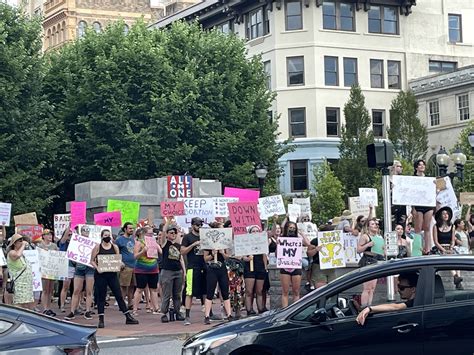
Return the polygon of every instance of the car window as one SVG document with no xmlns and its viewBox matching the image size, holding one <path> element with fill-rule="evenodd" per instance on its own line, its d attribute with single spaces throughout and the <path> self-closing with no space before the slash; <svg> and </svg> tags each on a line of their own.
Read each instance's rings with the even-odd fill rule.
<svg viewBox="0 0 474 355">
<path fill-rule="evenodd" d="M 13 323 L 3 320 L 0 319 L 0 334 L 1 334 L 9 330 L 13 325 Z"/>
<path fill-rule="evenodd" d="M 447 303 L 460 301 L 473 300 L 474 302 L 474 270 L 460 269 L 462 270 L 446 269 L 440 269 L 442 268 L 436 270 L 435 274 L 433 298 L 433 303 Z"/>
<path fill-rule="evenodd" d="M 309 321 L 309 320 L 311 316 L 316 310 L 320 308 L 320 300 L 316 300 L 316 301 L 312 303 L 292 317 L 293 320 L 298 321 Z"/>
</svg>

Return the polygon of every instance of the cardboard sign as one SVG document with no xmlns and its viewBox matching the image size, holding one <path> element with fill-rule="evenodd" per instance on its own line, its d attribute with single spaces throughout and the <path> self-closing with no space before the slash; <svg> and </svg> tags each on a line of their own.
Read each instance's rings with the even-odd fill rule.
<svg viewBox="0 0 474 355">
<path fill-rule="evenodd" d="M 301 205 L 295 204 L 288 204 L 288 213 L 290 221 L 296 223 L 298 218 L 301 214 Z"/>
<path fill-rule="evenodd" d="M 232 228 L 211 228 L 213 229 L 205 228 L 200 228 L 200 249 L 207 250 L 219 250 L 232 249 L 233 245 L 232 234 Z"/>
<path fill-rule="evenodd" d="M 176 217 L 176 220 L 179 225 L 183 227 L 190 227 L 192 218 L 199 217 L 203 220 L 206 225 L 214 221 L 214 203 L 213 198 L 179 198 L 178 201 L 184 202 L 185 215 L 179 216 Z"/>
<path fill-rule="evenodd" d="M 19 215 L 16 215 L 12 218 L 14 218 L 15 225 L 21 225 L 19 224 L 30 225 L 37 225 L 38 223 L 36 212 L 32 212 L 30 213 L 23 214 Z"/>
<path fill-rule="evenodd" d="M 149 236 L 145 236 L 145 244 L 147 248 L 147 257 L 157 259 L 158 257 L 158 245 L 156 240 L 155 237 Z"/>
<path fill-rule="evenodd" d="M 361 257 L 361 254 L 357 253 L 357 246 L 359 238 L 359 237 L 351 235 L 353 234 L 351 233 L 343 233 L 344 245 L 344 250 L 346 266 L 349 264 L 358 264 L 359 261 Z"/>
<path fill-rule="evenodd" d="M 117 200 L 113 200 L 109 199 L 107 205 L 107 212 L 120 211 L 121 213 L 121 221 L 124 223 L 129 222 L 135 225 L 138 223 L 139 217 L 140 207 L 140 203 L 133 201 Z"/>
<path fill-rule="evenodd" d="M 56 280 L 64 280 L 68 278 L 68 263 L 67 252 L 63 251 L 49 250 L 45 250 L 38 248 L 40 265 L 41 277 L 45 279 Z"/>
<path fill-rule="evenodd" d="M 33 279 L 33 291 L 42 291 L 42 285 L 39 259 L 38 250 L 24 250 L 23 253 L 24 256 L 27 261 L 31 266 Z"/>
<path fill-rule="evenodd" d="M 256 225 L 260 227 L 261 225 L 257 204 L 256 202 L 239 202 L 235 203 L 228 203 L 230 218 L 234 234 L 235 235 L 246 234 L 248 226 Z"/>
<path fill-rule="evenodd" d="M 0 203 L 0 225 L 10 226 L 11 212 L 12 207 L 11 203 Z"/>
<path fill-rule="evenodd" d="M 160 207 L 161 216 L 163 217 L 178 216 L 185 215 L 185 209 L 184 202 L 182 201 L 162 201 Z"/>
<path fill-rule="evenodd" d="M 122 226 L 121 216 L 121 212 L 119 211 L 113 211 L 111 212 L 106 212 L 94 214 L 94 223 L 97 225 L 103 226 L 120 227 Z"/>
<path fill-rule="evenodd" d="M 344 247 L 344 240 L 342 231 L 338 230 L 333 231 L 321 232 L 318 233 L 318 245 L 323 247 L 319 252 L 319 260 L 321 270 L 328 269 L 346 267 L 346 261 Z"/>
<path fill-rule="evenodd" d="M 101 242 L 101 234 L 103 230 L 108 230 L 112 235 L 111 229 L 112 228 L 108 226 L 104 226 L 92 225 L 85 224 L 81 225 L 78 225 L 79 234 L 88 238 L 92 239 L 97 244 Z"/>
<path fill-rule="evenodd" d="M 360 200 L 360 197 L 356 196 L 358 197 L 349 197 L 349 208 L 352 214 L 352 218 L 356 218 L 360 215 L 363 215 L 364 217 L 368 217 L 370 212 L 369 209 L 369 205 L 367 204 L 362 204 Z"/>
<path fill-rule="evenodd" d="M 398 239 L 396 231 L 392 231 L 392 232 L 385 233 L 385 246 L 386 256 L 396 257 L 398 254 Z"/>
<path fill-rule="evenodd" d="M 17 225 L 15 229 L 16 233 L 20 234 L 25 237 L 28 237 L 32 243 L 33 242 L 36 241 L 42 238 L 43 227 L 40 225 Z"/>
<path fill-rule="evenodd" d="M 277 241 L 277 268 L 292 269 L 302 269 L 302 259 L 303 245 L 302 238 L 286 237 L 279 237 Z"/>
<path fill-rule="evenodd" d="M 70 228 L 70 220 L 71 215 L 69 214 L 55 214 L 54 217 L 54 236 L 56 239 L 60 239 L 66 229 Z"/>
<path fill-rule="evenodd" d="M 273 196 L 270 196 L 258 199 L 259 203 L 260 213 L 260 219 L 267 219 L 272 217 L 275 215 L 286 215 L 286 212 L 282 197 L 282 195 L 277 195 Z"/>
<path fill-rule="evenodd" d="M 217 198 L 213 198 L 215 207 L 215 216 L 216 218 L 223 217 L 228 217 L 229 215 L 228 203 L 232 203 L 239 202 L 239 198 L 231 197 L 215 197 Z"/>
<path fill-rule="evenodd" d="M 97 268 L 98 272 L 120 272 L 122 265 L 122 255 L 120 254 L 106 254 L 102 255 L 98 255 L 97 258 L 98 263 Z"/>
<path fill-rule="evenodd" d="M 98 244 L 93 239 L 89 238 L 73 233 L 67 250 L 67 256 L 69 260 L 85 265 L 92 267 L 91 263 L 92 251 L 94 247 Z"/>
<path fill-rule="evenodd" d="M 441 191 L 446 189 L 446 182 L 444 178 L 436 178 L 435 182 L 437 191 Z"/>
<path fill-rule="evenodd" d="M 458 203 L 451 181 L 449 177 L 444 177 L 445 184 L 446 188 L 443 190 L 439 191 L 436 198 L 440 208 L 445 206 L 449 206 L 453 212 L 452 222 L 461 217 L 461 209 Z"/>
<path fill-rule="evenodd" d="M 259 233 L 253 233 L 243 234 L 234 239 L 234 255 L 237 256 L 258 255 L 263 254 L 268 254 L 268 236 L 266 232 L 261 232 Z"/>
<path fill-rule="evenodd" d="M 167 176 L 167 182 L 168 198 L 192 198 L 192 177 L 187 175 L 182 176 Z"/>
<path fill-rule="evenodd" d="M 474 192 L 461 192 L 460 195 L 460 201 L 462 205 L 474 205 Z"/>
<path fill-rule="evenodd" d="M 87 202 L 83 201 L 72 201 L 70 206 L 71 214 L 71 228 L 73 228 L 77 225 L 79 224 L 83 224 L 87 223 L 86 216 L 86 208 Z"/>
<path fill-rule="evenodd" d="M 224 197 L 232 197 L 239 198 L 239 202 L 258 202 L 259 196 L 260 196 L 260 192 L 258 190 L 254 190 L 237 188 L 229 187 L 225 187 L 224 192 Z"/>
<path fill-rule="evenodd" d="M 393 187 L 392 194 L 392 199 L 393 205 L 399 205 L 422 206 L 432 207 L 436 206 L 436 190 L 435 179 L 430 177 L 407 176 L 397 175 L 393 175 L 392 180 Z"/>
<path fill-rule="evenodd" d="M 367 205 L 378 206 L 378 200 L 377 189 L 373 188 L 359 188 L 359 193 L 360 203 L 363 205 Z"/>
<path fill-rule="evenodd" d="M 310 219 L 312 219 L 311 202 L 309 197 L 306 198 L 293 198 L 292 202 L 294 203 L 292 204 L 296 204 L 301 206 L 301 212 L 300 216 L 309 216 Z"/>
</svg>

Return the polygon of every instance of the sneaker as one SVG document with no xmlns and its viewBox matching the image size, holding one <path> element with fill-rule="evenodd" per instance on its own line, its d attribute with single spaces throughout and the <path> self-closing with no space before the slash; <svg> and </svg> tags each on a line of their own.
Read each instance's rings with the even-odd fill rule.
<svg viewBox="0 0 474 355">
<path fill-rule="evenodd" d="M 60 310 L 61 313 L 65 313 L 66 311 L 64 307 L 61 307 Z"/>
<path fill-rule="evenodd" d="M 185 326 L 190 325 L 191 325 L 190 318 L 189 317 L 185 317 L 184 324 Z"/>
<path fill-rule="evenodd" d="M 204 324 L 209 325 L 211 324 L 210 319 L 210 317 L 205 317 L 204 322 Z"/>
<path fill-rule="evenodd" d="M 164 323 L 168 323 L 169 321 L 167 315 L 163 315 L 161 318 L 161 322 Z"/>
<path fill-rule="evenodd" d="M 71 320 L 75 319 L 75 314 L 72 312 L 70 312 L 67 316 L 63 317 L 67 320 Z"/>
<path fill-rule="evenodd" d="M 87 320 L 91 320 L 93 319 L 92 316 L 91 312 L 89 311 L 88 311 L 84 314 L 84 318 Z"/>
<path fill-rule="evenodd" d="M 222 317 L 216 314 L 212 314 L 210 317 L 210 320 L 215 321 L 222 321 L 223 319 Z"/>
</svg>

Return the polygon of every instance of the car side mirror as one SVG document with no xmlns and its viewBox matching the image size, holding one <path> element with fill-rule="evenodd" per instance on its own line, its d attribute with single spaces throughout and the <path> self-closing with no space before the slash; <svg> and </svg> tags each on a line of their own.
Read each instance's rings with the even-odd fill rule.
<svg viewBox="0 0 474 355">
<path fill-rule="evenodd" d="M 310 319 L 311 322 L 315 324 L 319 324 L 325 322 L 327 319 L 328 318 L 326 309 L 324 308 L 319 308 L 321 309 L 317 309 L 312 315 Z"/>
</svg>

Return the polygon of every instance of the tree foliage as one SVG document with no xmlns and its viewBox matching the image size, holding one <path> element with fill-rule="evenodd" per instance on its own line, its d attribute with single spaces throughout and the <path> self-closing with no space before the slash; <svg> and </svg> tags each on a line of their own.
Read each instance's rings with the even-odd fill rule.
<svg viewBox="0 0 474 355">
<path fill-rule="evenodd" d="M 392 102 L 390 114 L 390 127 L 387 128 L 388 138 L 393 144 L 396 155 L 406 160 L 411 161 L 425 157 L 428 147 L 428 139 L 427 128 L 421 122 L 418 117 L 419 106 L 414 95 L 411 91 L 401 91 L 398 95 Z"/>
<path fill-rule="evenodd" d="M 339 147 L 340 160 L 337 164 L 336 173 L 337 176 L 344 186 L 346 197 L 354 196 L 358 196 L 358 187 L 373 187 L 374 177 L 374 172 L 367 167 L 367 161 L 366 146 L 374 142 L 374 138 L 372 130 L 370 129 L 371 121 L 368 111 L 365 106 L 365 98 L 359 86 L 352 86 L 348 102 L 344 106 L 345 125 L 342 126 L 341 133 L 341 141 Z"/>
</svg>

